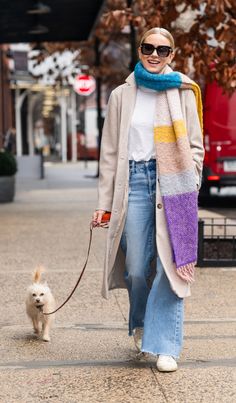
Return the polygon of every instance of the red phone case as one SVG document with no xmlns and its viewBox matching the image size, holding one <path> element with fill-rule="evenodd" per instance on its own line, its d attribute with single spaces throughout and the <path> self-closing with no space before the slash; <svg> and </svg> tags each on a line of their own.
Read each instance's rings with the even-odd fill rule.
<svg viewBox="0 0 236 403">
<path fill-rule="evenodd" d="M 102 221 L 100 222 L 105 223 L 110 221 L 111 213 L 112 212 L 105 212 L 102 217 Z"/>
</svg>

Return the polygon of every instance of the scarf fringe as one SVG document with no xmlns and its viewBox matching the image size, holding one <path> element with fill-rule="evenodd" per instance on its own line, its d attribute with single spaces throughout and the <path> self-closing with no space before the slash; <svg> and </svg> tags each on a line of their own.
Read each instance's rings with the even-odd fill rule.
<svg viewBox="0 0 236 403">
<path fill-rule="evenodd" d="M 194 276 L 195 270 L 195 266 L 196 262 L 192 262 L 194 263 L 191 263 L 181 266 L 177 268 L 177 273 L 180 278 L 189 283 L 193 283 L 195 281 Z"/>
</svg>

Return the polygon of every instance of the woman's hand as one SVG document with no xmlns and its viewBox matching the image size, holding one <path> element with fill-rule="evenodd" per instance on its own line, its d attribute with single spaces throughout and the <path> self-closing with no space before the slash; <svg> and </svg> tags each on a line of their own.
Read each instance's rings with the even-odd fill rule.
<svg viewBox="0 0 236 403">
<path fill-rule="evenodd" d="M 100 225 L 102 220 L 102 216 L 104 215 L 105 211 L 106 210 L 95 210 L 93 214 L 92 222 L 93 226 L 98 226 Z"/>
</svg>

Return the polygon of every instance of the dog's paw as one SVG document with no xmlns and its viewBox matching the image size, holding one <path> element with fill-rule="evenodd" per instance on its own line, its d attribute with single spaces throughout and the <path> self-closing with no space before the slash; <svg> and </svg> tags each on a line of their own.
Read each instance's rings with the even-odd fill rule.
<svg viewBox="0 0 236 403">
<path fill-rule="evenodd" d="M 42 340 L 46 342 L 49 342 L 50 340 L 50 336 L 48 335 L 43 335 Z"/>
</svg>

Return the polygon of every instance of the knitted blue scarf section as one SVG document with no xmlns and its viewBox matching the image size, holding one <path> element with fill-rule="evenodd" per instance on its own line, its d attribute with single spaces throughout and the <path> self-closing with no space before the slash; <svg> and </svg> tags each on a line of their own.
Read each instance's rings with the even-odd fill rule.
<svg viewBox="0 0 236 403">
<path fill-rule="evenodd" d="M 172 72 L 165 74 L 161 74 L 151 73 L 146 70 L 141 63 L 142 62 L 138 62 L 135 67 L 134 72 L 136 82 L 138 86 L 142 86 L 151 89 L 159 91 L 163 91 L 174 88 L 180 88 L 182 81 L 181 76 L 179 72 Z"/>
</svg>

